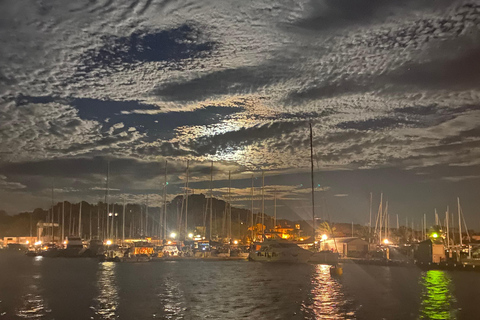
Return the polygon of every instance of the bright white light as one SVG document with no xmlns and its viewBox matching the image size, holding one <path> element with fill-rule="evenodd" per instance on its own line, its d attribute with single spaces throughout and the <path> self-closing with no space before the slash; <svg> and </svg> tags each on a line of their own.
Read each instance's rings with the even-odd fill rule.
<svg viewBox="0 0 480 320">
<path fill-rule="evenodd" d="M 63 243 L 64 244 L 66 245 L 67 243 L 66 239 Z"/>
<path fill-rule="evenodd" d="M 383 242 L 385 244 L 389 244 L 389 240 L 388 239 L 384 239 Z"/>
<path fill-rule="evenodd" d="M 325 234 L 324 233 L 321 237 L 322 240 L 324 241 L 328 239 L 328 236 Z"/>
<path fill-rule="evenodd" d="M 173 231 L 170 235 L 171 238 L 175 238 L 177 234 L 174 232 Z"/>
<path fill-rule="evenodd" d="M 111 240 L 107 240 L 106 243 L 107 245 L 111 245 L 112 243 L 112 241 Z"/>
<path fill-rule="evenodd" d="M 167 244 L 171 244 L 172 242 L 171 241 L 167 241 Z"/>
<path fill-rule="evenodd" d="M 109 216 L 112 216 L 112 213 L 109 213 Z"/>
<path fill-rule="evenodd" d="M 42 243 L 42 241 L 38 241 L 33 244 L 37 245 L 41 245 Z"/>
<path fill-rule="evenodd" d="M 191 233 L 189 233 L 188 236 L 189 238 L 193 238 L 193 234 Z"/>
<path fill-rule="evenodd" d="M 238 245 L 238 241 L 236 239 L 233 243 L 236 245 L 237 243 Z"/>
<path fill-rule="evenodd" d="M 29 241 L 27 239 L 26 244 L 29 244 Z"/>
</svg>

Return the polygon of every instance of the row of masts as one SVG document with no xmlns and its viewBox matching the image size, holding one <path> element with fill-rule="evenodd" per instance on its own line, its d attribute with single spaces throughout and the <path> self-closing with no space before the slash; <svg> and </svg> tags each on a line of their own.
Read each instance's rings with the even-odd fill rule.
<svg viewBox="0 0 480 320">
<path fill-rule="evenodd" d="M 373 239 L 377 241 L 380 244 L 390 237 L 390 230 L 393 229 L 390 223 L 390 215 L 388 212 L 388 201 L 385 201 L 385 207 L 383 204 L 383 193 L 381 193 L 379 206 L 375 223 L 375 227 L 373 235 Z M 447 206 L 443 223 L 439 217 L 436 209 L 434 210 L 435 222 L 434 226 L 441 229 L 445 228 L 446 247 L 449 248 L 455 245 L 454 238 L 455 240 L 455 229 L 450 227 L 450 220 L 454 224 L 454 214 L 449 212 L 449 206 Z M 462 220 L 469 242 L 471 240 L 460 203 L 460 198 L 457 197 L 458 228 L 459 240 L 458 246 L 463 247 L 462 232 Z M 429 238 L 429 234 L 427 224 L 426 214 L 424 214 L 421 220 L 421 240 L 425 240 Z M 372 204 L 373 194 L 370 193 L 369 228 L 369 234 L 372 235 Z M 399 217 L 396 213 L 396 226 L 397 230 L 400 228 Z M 413 233 L 415 229 L 414 219 L 412 217 L 411 222 L 411 229 Z M 408 217 L 406 217 L 405 227 L 408 228 L 409 224 Z M 451 228 L 452 233 L 449 232 Z"/>
<path fill-rule="evenodd" d="M 175 231 L 180 231 L 179 239 L 187 239 L 189 234 L 188 217 L 189 195 L 191 191 L 189 187 L 190 169 L 190 164 L 187 160 L 185 183 L 181 209 L 177 214 L 177 221 L 170 226 L 167 225 L 167 166 L 169 162 L 165 161 L 163 188 L 163 204 L 159 211 L 158 220 L 149 213 L 149 199 L 147 194 L 145 204 L 140 206 L 140 215 L 137 224 L 134 219 L 130 221 L 129 235 L 135 234 L 137 228 L 141 237 L 154 235 L 161 239 L 171 238 Z M 110 169 L 110 162 L 108 162 L 105 183 L 104 210 L 101 210 L 100 201 L 97 207 L 96 236 L 93 235 L 92 222 L 92 213 L 90 208 L 89 223 L 89 238 L 125 240 L 126 234 L 125 218 L 126 206 L 125 196 L 123 197 L 121 235 L 118 235 L 118 222 L 120 218 L 118 213 L 114 208 L 119 206 L 111 202 Z M 72 213 L 73 204 L 70 204 L 69 222 L 65 222 L 65 200 L 62 205 L 61 218 L 58 212 L 58 221 L 55 217 L 54 189 L 52 183 L 52 197 L 51 208 L 48 213 L 46 227 L 47 225 L 46 235 L 51 237 L 52 241 L 55 241 L 54 227 L 59 226 L 61 234 L 59 238 L 63 240 L 68 236 L 75 236 L 82 237 L 86 235 L 82 229 L 82 202 L 81 200 L 75 219 Z M 254 221 L 255 176 L 252 174 L 251 199 L 252 205 L 250 215 L 245 223 L 250 225 L 250 236 L 253 242 L 260 235 L 263 240 L 265 233 L 265 175 L 262 170 L 261 205 L 261 212 Z M 210 169 L 210 180 L 208 196 L 203 217 L 203 238 L 211 240 L 215 237 L 216 213 L 214 216 L 213 203 L 213 160 Z M 222 236 L 229 241 L 233 240 L 232 225 L 231 171 L 228 175 L 228 188 L 222 225 Z M 276 225 L 276 218 L 277 196 L 276 189 L 274 189 L 274 205 L 273 224 Z M 260 234 L 254 229 L 258 222 L 262 223 Z M 206 227 L 207 215 L 209 219 L 208 232 Z M 157 221 L 156 231 L 154 225 Z M 238 220 L 240 224 L 240 215 Z M 240 237 L 240 228 L 238 234 Z"/>
</svg>

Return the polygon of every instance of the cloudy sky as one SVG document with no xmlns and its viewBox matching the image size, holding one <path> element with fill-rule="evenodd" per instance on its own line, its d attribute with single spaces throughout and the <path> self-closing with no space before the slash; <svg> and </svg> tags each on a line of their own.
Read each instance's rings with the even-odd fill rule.
<svg viewBox="0 0 480 320">
<path fill-rule="evenodd" d="M 249 207 L 251 179 L 253 173 L 257 208 L 262 169 L 266 172 L 267 213 L 272 212 L 273 189 L 277 189 L 280 217 L 310 217 L 308 123 L 313 125 L 318 213 L 338 221 L 368 222 L 369 195 L 372 191 L 375 213 L 381 191 L 389 201 L 390 213 L 399 215 L 402 224 L 406 218 L 419 220 L 425 212 L 431 222 L 435 208 L 443 215 L 447 205 L 455 207 L 459 195 L 469 228 L 480 228 L 480 1 L 439 0 L 289 0 L 242 1 L 136 0 L 44 1 L 4 0 L 0 4 L 0 207 L 11 213 L 49 206 L 52 184 L 56 200 L 97 202 L 102 198 L 108 160 L 114 199 L 126 196 L 129 201 L 142 201 L 147 193 L 153 203 L 161 198 L 165 159 L 168 163 L 169 196 L 183 192 L 186 162 L 190 160 L 190 186 L 196 194 L 209 187 L 210 161 L 214 161 L 214 192 L 224 198 L 231 170 L 234 205 Z"/>
</svg>

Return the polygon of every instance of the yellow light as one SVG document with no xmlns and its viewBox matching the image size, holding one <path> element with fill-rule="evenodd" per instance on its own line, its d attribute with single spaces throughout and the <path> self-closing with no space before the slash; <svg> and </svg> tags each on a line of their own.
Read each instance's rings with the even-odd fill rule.
<svg viewBox="0 0 480 320">
<path fill-rule="evenodd" d="M 65 240 L 63 243 L 66 245 L 68 242 Z"/>
<path fill-rule="evenodd" d="M 175 238 L 177 234 L 174 232 L 173 231 L 170 235 L 171 238 Z"/>
<path fill-rule="evenodd" d="M 107 245 L 111 245 L 112 243 L 112 241 L 111 240 L 107 240 L 106 243 Z"/>
<path fill-rule="evenodd" d="M 383 242 L 385 244 L 389 244 L 389 240 L 388 239 L 384 239 Z"/>
<path fill-rule="evenodd" d="M 29 244 L 29 241 L 27 239 L 26 244 Z"/>
<path fill-rule="evenodd" d="M 193 234 L 191 233 L 189 233 L 188 236 L 190 239 L 193 238 Z"/>
<path fill-rule="evenodd" d="M 433 238 L 437 238 L 438 236 L 438 234 L 437 233 L 433 233 L 432 236 Z"/>
<path fill-rule="evenodd" d="M 325 234 L 324 233 L 321 237 L 322 240 L 324 241 L 328 239 L 328 236 Z"/>
<path fill-rule="evenodd" d="M 238 243 L 238 241 L 236 240 L 233 242 L 236 246 Z"/>
<path fill-rule="evenodd" d="M 37 245 L 41 245 L 42 243 L 42 241 L 38 241 L 33 244 Z"/>
<path fill-rule="evenodd" d="M 171 244 L 172 242 L 171 241 L 167 241 L 167 244 Z"/>
<path fill-rule="evenodd" d="M 301 238 L 300 237 L 300 241 L 303 241 L 305 239 Z"/>
</svg>

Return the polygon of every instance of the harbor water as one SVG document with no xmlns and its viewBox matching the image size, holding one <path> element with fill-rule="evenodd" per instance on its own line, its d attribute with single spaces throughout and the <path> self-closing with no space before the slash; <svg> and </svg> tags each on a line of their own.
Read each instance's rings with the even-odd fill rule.
<svg viewBox="0 0 480 320">
<path fill-rule="evenodd" d="M 477 319 L 480 303 L 480 274 L 475 272 L 449 271 L 422 271 L 416 268 L 392 267 L 346 264 L 342 277 L 331 277 L 328 265 L 258 263 L 243 261 L 183 261 L 132 263 L 99 262 L 95 259 L 81 258 L 76 259 L 28 257 L 19 253 L 1 252 L 0 257 L 0 319 L 125 319 L 129 320 L 142 319 Z"/>
</svg>

